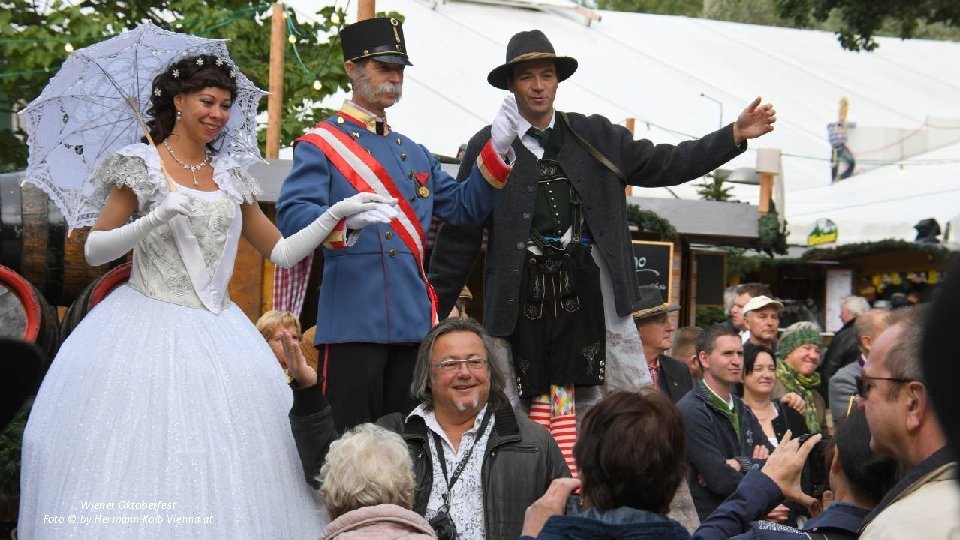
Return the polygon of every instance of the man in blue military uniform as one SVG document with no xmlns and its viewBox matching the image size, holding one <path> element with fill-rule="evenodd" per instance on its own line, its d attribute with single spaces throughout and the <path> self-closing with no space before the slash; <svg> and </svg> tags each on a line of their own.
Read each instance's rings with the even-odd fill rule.
<svg viewBox="0 0 960 540">
<path fill-rule="evenodd" d="M 510 146 L 519 118 L 515 99 L 505 100 L 493 123 L 496 132 L 482 149 L 465 182 L 459 183 L 441 170 L 439 162 L 421 146 L 390 128 L 384 112 L 401 98 L 404 68 L 410 64 L 400 22 L 392 18 L 374 18 L 348 25 L 340 33 L 346 71 L 354 91 L 337 114 L 307 131 L 295 144 L 293 168 L 284 183 L 277 203 L 277 226 L 288 235 L 300 230 L 333 204 L 359 192 L 370 191 L 399 200 L 395 215 L 387 207 L 342 220 L 324 244 L 324 267 L 319 299 L 316 344 L 319 351 L 319 369 L 326 379 L 324 392 L 334 411 L 337 428 L 341 431 L 359 423 L 372 421 L 388 413 L 411 410 L 410 383 L 418 345 L 437 318 L 436 298 L 423 269 L 423 240 L 432 216 L 461 224 L 479 224 L 486 219 L 510 171 L 503 158 L 512 154 Z"/>
</svg>

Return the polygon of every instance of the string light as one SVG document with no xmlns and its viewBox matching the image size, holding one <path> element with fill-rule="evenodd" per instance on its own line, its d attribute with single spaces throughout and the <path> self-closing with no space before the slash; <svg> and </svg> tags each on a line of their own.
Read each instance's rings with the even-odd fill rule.
<svg viewBox="0 0 960 540">
<path fill-rule="evenodd" d="M 72 53 L 74 50 L 74 48 L 71 43 L 70 44 L 69 42 L 64 45 L 64 50 L 68 53 Z"/>
<path fill-rule="evenodd" d="M 322 84 L 319 80 L 315 80 L 313 84 L 313 86 L 314 90 L 319 91 L 322 89 Z"/>
</svg>

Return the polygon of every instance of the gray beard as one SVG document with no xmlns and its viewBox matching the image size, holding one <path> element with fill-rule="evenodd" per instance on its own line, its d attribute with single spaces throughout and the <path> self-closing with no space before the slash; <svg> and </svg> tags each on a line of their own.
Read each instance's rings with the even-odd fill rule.
<svg viewBox="0 0 960 540">
<path fill-rule="evenodd" d="M 355 92 L 366 101 L 370 103 L 376 103 L 378 94 L 388 93 L 392 93 L 396 94 L 396 102 L 399 102 L 402 96 L 402 84 L 393 83 L 387 82 L 383 83 L 375 89 L 371 86 L 368 76 L 362 70 L 355 82 L 354 87 Z"/>
<path fill-rule="evenodd" d="M 463 412 L 469 409 L 477 409 L 479 406 L 479 399 L 475 398 L 471 403 L 467 403 L 459 402 L 455 403 L 456 408 L 461 412 Z"/>
</svg>

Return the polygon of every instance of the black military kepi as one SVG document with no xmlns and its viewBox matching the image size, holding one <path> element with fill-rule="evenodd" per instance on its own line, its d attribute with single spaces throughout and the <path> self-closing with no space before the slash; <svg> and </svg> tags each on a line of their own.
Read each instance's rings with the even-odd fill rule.
<svg viewBox="0 0 960 540">
<path fill-rule="evenodd" d="M 381 17 L 359 21 L 343 28 L 340 33 L 341 46 L 343 53 L 344 61 L 354 61 L 371 58 L 384 62 L 409 66 L 413 65 L 408 58 L 402 26 L 398 19 Z"/>
</svg>

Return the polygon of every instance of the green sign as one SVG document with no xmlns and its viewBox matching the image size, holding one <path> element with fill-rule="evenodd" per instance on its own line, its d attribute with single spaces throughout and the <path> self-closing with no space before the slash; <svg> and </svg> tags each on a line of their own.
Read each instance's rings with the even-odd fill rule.
<svg viewBox="0 0 960 540">
<path fill-rule="evenodd" d="M 816 221 L 812 227 L 808 235 L 807 242 L 808 246 L 812 246 L 824 244 L 835 243 L 838 238 L 838 229 L 836 225 L 832 220 L 825 218 L 821 218 Z"/>
</svg>

